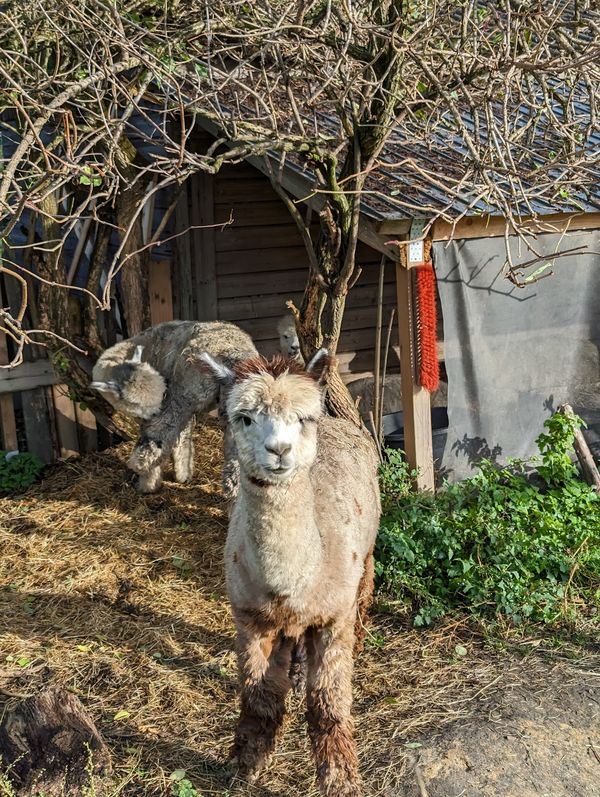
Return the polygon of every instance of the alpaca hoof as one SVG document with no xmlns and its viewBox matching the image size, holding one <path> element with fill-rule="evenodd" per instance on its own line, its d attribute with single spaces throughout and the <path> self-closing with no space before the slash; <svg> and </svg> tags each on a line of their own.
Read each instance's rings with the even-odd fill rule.
<svg viewBox="0 0 600 797">
<path fill-rule="evenodd" d="M 302 636 L 297 642 L 292 651 L 290 667 L 288 675 L 294 694 L 300 696 L 304 694 L 306 686 L 308 663 L 305 640 Z"/>
<path fill-rule="evenodd" d="M 230 784 L 239 788 L 255 784 L 257 781 L 262 770 L 271 760 L 271 756 L 266 760 L 250 767 L 236 756 L 230 760 L 228 767 Z"/>
<path fill-rule="evenodd" d="M 289 673 L 289 677 L 293 691 L 296 696 L 301 696 L 305 693 L 307 676 L 307 668 L 306 663 L 298 662 L 292 662 Z"/>
<path fill-rule="evenodd" d="M 269 766 L 273 758 L 273 752 L 267 753 L 259 753 L 254 750 L 250 750 L 246 749 L 239 752 L 230 759 L 229 766 L 232 779 L 242 782 L 249 785 L 254 784 L 263 770 Z"/>
<path fill-rule="evenodd" d="M 134 484 L 135 489 L 138 494 L 143 495 L 149 495 L 158 492 L 162 484 L 162 481 L 149 483 L 144 477 L 140 475 L 135 479 Z"/>
</svg>

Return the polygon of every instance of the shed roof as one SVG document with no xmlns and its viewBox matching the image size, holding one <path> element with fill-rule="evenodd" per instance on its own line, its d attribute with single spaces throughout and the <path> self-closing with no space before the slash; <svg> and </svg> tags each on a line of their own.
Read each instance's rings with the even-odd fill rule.
<svg viewBox="0 0 600 797">
<path fill-rule="evenodd" d="M 399 130 L 392 134 L 381 155 L 379 167 L 369 176 L 363 197 L 363 209 L 366 215 L 376 220 L 422 218 L 444 214 L 448 219 L 459 216 L 502 215 L 493 198 L 485 196 L 485 185 L 480 176 L 484 170 L 500 185 L 504 182 L 508 190 L 508 175 L 492 163 L 476 167 L 468 148 L 467 135 L 487 139 L 485 120 L 477 119 L 468 110 L 461 114 L 462 129 L 448 116 L 440 117 L 425 143 L 416 124 L 410 140 Z M 517 162 L 519 173 L 509 178 L 518 182 L 523 199 L 514 211 L 526 216 L 566 213 L 591 213 L 600 211 L 600 130 L 596 127 L 590 134 L 582 151 L 585 177 L 574 183 L 573 178 L 558 168 L 548 168 L 543 186 L 533 177 L 562 145 L 547 119 L 542 116 L 532 124 L 530 108 L 517 107 L 509 124 L 511 134 L 515 134 L 515 147 L 520 150 Z M 286 169 L 294 173 L 296 179 L 305 182 L 307 194 L 313 184 L 313 176 L 288 155 L 286 159 Z M 590 122 L 590 106 L 583 101 L 574 103 L 575 112 L 572 125 L 588 126 Z M 339 122 L 333 114 L 319 112 L 318 117 L 322 129 L 336 130 Z M 527 125 L 529 133 L 520 140 L 518 135 Z"/>
</svg>

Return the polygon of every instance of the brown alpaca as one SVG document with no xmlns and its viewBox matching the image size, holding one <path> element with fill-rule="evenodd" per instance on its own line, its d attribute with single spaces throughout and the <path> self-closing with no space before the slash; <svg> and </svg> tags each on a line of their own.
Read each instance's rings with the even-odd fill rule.
<svg viewBox="0 0 600 797">
<path fill-rule="evenodd" d="M 237 628 L 237 642 L 241 687 L 241 711 L 232 753 L 240 773 L 252 781 L 271 757 L 284 720 L 286 695 L 290 688 L 290 665 L 294 647 L 305 645 L 307 664 L 307 718 L 321 791 L 327 797 L 358 797 L 361 793 L 351 715 L 353 651 L 357 638 L 355 628 L 370 599 L 373 578 L 372 551 L 380 516 L 376 455 L 371 439 L 350 422 L 323 415 L 320 379 L 328 359 L 320 351 L 305 369 L 297 363 L 279 356 L 268 362 L 262 358 L 241 362 L 233 372 L 206 354 L 201 357 L 228 389 L 227 413 L 240 461 L 240 489 L 231 514 L 226 547 L 227 587 Z"/>
</svg>

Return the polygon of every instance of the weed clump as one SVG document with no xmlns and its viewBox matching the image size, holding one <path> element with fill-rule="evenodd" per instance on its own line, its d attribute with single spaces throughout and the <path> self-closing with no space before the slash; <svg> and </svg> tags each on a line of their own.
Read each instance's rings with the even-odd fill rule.
<svg viewBox="0 0 600 797">
<path fill-rule="evenodd" d="M 380 586 L 387 592 L 412 604 L 416 626 L 429 624 L 435 619 L 460 609 L 479 616 L 505 615 L 517 624 L 527 619 L 551 624 L 559 620 L 574 622 L 597 614 L 600 606 L 600 495 L 580 479 L 571 455 L 575 430 L 583 423 L 577 416 L 556 415 L 545 422 L 546 431 L 537 440 L 542 458 L 530 463 L 514 461 L 504 468 L 484 459 L 475 477 L 457 484 L 446 484 L 436 496 L 413 492 L 410 471 L 398 451 L 387 450 L 387 460 L 380 468 L 383 514 L 376 552 L 376 571 Z M 526 473 L 528 464 L 536 466 L 538 476 L 533 481 Z"/>
</svg>

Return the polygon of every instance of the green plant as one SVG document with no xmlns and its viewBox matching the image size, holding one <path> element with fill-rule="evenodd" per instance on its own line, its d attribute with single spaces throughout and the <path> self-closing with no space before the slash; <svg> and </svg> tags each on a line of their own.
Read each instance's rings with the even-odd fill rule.
<svg viewBox="0 0 600 797">
<path fill-rule="evenodd" d="M 43 467 L 42 463 L 36 455 L 28 453 L 17 453 L 0 451 L 0 492 L 6 492 L 10 493 L 19 491 L 31 485 L 38 477 Z"/>
<path fill-rule="evenodd" d="M 177 770 L 170 774 L 171 788 L 171 794 L 174 797 L 202 797 L 202 794 L 196 790 L 189 779 L 187 779 L 185 770 Z"/>
<path fill-rule="evenodd" d="M 542 460 L 536 461 L 539 478 L 534 481 L 526 475 L 526 463 L 514 462 L 501 469 L 489 461 L 483 461 L 475 478 L 447 486 L 435 496 L 413 492 L 407 467 L 398 458 L 397 452 L 388 452 L 388 461 L 380 467 L 383 513 L 376 553 L 376 571 L 380 585 L 387 593 L 413 603 L 415 625 L 430 624 L 435 618 L 461 608 L 479 616 L 505 615 L 517 623 L 527 619 L 552 623 L 559 620 L 573 621 L 598 612 L 600 605 L 600 495 L 578 478 L 576 468 L 569 454 L 580 418 L 557 415 L 545 422 L 546 432 L 537 438 Z"/>
</svg>

